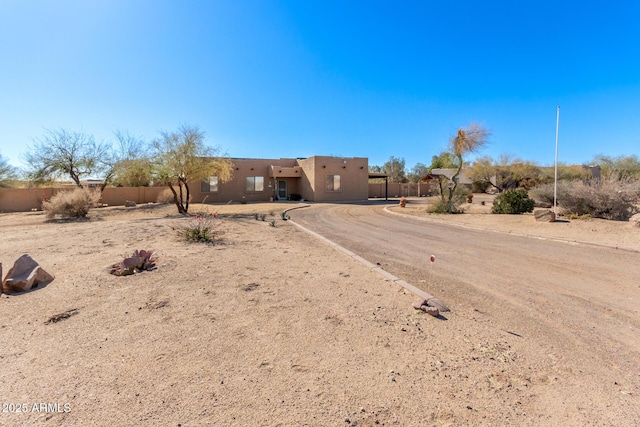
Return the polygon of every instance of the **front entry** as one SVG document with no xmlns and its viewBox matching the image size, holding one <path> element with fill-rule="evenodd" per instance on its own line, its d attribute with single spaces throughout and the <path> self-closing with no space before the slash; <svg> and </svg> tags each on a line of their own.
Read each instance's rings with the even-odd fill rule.
<svg viewBox="0 0 640 427">
<path fill-rule="evenodd" d="M 287 190 L 287 181 L 285 180 L 278 180 L 277 183 L 277 192 L 278 200 L 287 200 L 288 195 Z"/>
</svg>

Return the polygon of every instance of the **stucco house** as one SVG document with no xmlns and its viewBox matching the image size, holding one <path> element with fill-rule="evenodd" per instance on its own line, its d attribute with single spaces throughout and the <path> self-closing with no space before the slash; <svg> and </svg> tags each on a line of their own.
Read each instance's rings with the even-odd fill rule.
<svg viewBox="0 0 640 427">
<path fill-rule="evenodd" d="M 368 200 L 368 159 L 324 156 L 313 156 L 308 158 L 255 159 L 237 158 L 231 159 L 233 166 L 233 177 L 230 181 L 222 182 L 215 176 L 210 177 L 197 185 L 190 186 L 193 202 L 219 202 L 247 202 L 289 200 L 302 200 L 318 202 Z"/>
</svg>

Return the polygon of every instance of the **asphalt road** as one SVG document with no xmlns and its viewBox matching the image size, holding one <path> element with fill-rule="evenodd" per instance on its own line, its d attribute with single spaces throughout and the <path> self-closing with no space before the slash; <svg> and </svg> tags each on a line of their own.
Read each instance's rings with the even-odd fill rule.
<svg viewBox="0 0 640 427">
<path fill-rule="evenodd" d="M 491 314 L 496 326 L 511 333 L 542 341 L 554 340 L 568 349 L 590 349 L 617 366 L 638 370 L 640 355 L 640 261 L 639 254 L 612 249 L 544 240 L 428 222 L 384 212 L 384 201 L 359 204 L 319 204 L 290 212 L 291 219 L 339 244 L 406 281 L 443 300 L 456 313 Z M 436 258 L 435 264 L 428 261 L 432 253 Z"/>
</svg>

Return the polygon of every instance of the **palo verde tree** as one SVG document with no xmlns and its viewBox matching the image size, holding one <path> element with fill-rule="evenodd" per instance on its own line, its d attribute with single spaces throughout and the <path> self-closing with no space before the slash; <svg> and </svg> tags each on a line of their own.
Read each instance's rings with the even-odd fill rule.
<svg viewBox="0 0 640 427">
<path fill-rule="evenodd" d="M 198 182 L 210 176 L 217 176 L 220 182 L 228 181 L 232 176 L 232 164 L 229 159 L 220 156 L 218 150 L 205 145 L 205 134 L 196 126 L 183 125 L 175 132 L 160 132 L 161 137 L 153 141 L 152 165 L 154 178 L 159 182 L 169 187 L 173 195 L 179 213 L 184 214 L 188 213 L 190 195 L 189 183 Z"/>
<path fill-rule="evenodd" d="M 113 156 L 111 159 L 109 179 L 114 185 L 135 187 L 144 186 L 150 186 L 152 179 L 152 167 L 150 157 L 151 153 L 148 145 L 140 138 L 133 136 L 126 131 L 115 131 L 116 145 Z"/>
<path fill-rule="evenodd" d="M 453 157 L 456 169 L 453 175 L 449 178 L 442 176 L 438 181 L 440 193 L 440 208 L 443 212 L 452 213 L 458 212 L 458 207 L 461 202 L 460 196 L 458 179 L 464 163 L 464 156 L 476 152 L 488 142 L 488 137 L 491 133 L 484 127 L 476 123 L 472 123 L 466 128 L 460 128 L 455 136 L 451 138 L 449 145 L 449 151 Z"/>
<path fill-rule="evenodd" d="M 47 130 L 43 137 L 35 140 L 33 145 L 29 146 L 25 157 L 26 163 L 30 166 L 26 174 L 28 179 L 37 184 L 49 183 L 64 176 L 69 177 L 78 187 L 82 188 L 81 179 L 99 175 L 105 171 L 105 160 L 111 157 L 110 145 L 96 142 L 92 136 L 81 132 L 68 131 L 62 128 L 55 130 Z"/>
</svg>

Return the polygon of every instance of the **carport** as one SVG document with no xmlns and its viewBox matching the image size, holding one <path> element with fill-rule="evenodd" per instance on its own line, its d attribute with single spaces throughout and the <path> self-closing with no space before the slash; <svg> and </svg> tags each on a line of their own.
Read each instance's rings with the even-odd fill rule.
<svg viewBox="0 0 640 427">
<path fill-rule="evenodd" d="M 385 200 L 388 200 L 388 175 L 384 173 L 375 173 L 369 172 L 368 178 L 371 179 L 380 178 L 384 178 L 385 180 Z"/>
</svg>

